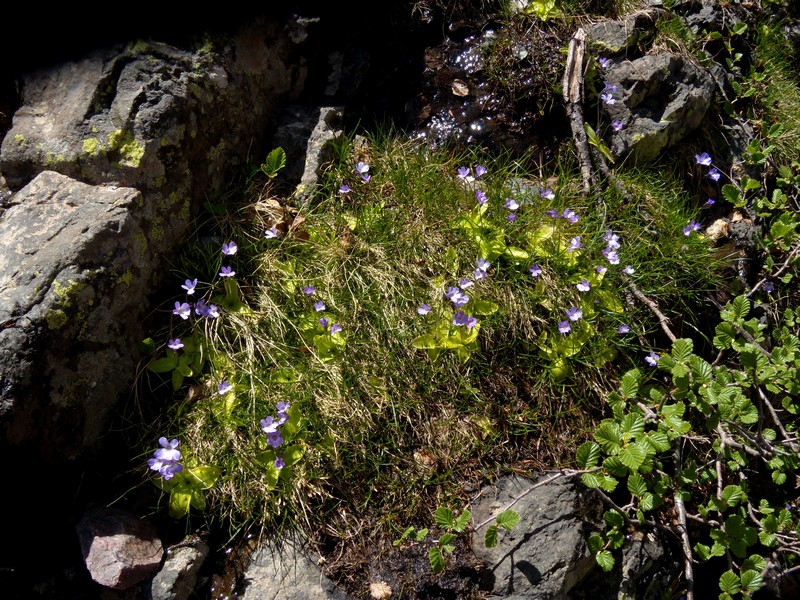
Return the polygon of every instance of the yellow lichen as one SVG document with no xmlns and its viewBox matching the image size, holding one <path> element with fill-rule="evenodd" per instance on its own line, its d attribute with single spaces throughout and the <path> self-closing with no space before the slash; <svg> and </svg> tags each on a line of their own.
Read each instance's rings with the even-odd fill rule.
<svg viewBox="0 0 800 600">
<path fill-rule="evenodd" d="M 108 144 L 110 149 L 117 151 L 120 155 L 120 163 L 134 168 L 138 167 L 145 151 L 145 147 L 136 140 L 131 132 L 124 130 L 118 130 L 111 133 L 108 138 Z"/>
<path fill-rule="evenodd" d="M 98 138 L 94 137 L 90 138 L 87 138 L 83 143 L 82 149 L 84 153 L 93 156 L 97 155 L 104 150 L 104 149 Z"/>
<path fill-rule="evenodd" d="M 59 329 L 65 325 L 68 320 L 66 313 L 60 309 L 53 309 L 48 311 L 45 318 L 47 325 L 50 330 L 55 330 Z"/>
</svg>

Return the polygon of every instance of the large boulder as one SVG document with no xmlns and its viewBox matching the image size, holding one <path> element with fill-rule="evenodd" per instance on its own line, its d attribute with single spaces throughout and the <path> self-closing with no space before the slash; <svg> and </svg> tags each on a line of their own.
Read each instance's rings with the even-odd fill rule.
<svg viewBox="0 0 800 600">
<path fill-rule="evenodd" d="M 181 49 L 155 42 L 137 42 L 121 48 L 98 51 L 89 57 L 26 76 L 22 89 L 23 102 L 0 149 L 0 174 L 16 192 L 0 218 L 0 446 L 26 447 L 27 457 L 41 456 L 50 461 L 77 457 L 95 447 L 108 428 L 112 409 L 133 379 L 144 317 L 150 310 L 146 298 L 159 282 L 166 255 L 179 245 L 203 201 L 220 194 L 249 154 L 261 151 L 282 105 L 298 96 L 306 76 L 301 44 L 288 35 L 291 23 L 257 20 L 243 27 L 233 37 L 216 39 L 199 48 Z"/>
</svg>

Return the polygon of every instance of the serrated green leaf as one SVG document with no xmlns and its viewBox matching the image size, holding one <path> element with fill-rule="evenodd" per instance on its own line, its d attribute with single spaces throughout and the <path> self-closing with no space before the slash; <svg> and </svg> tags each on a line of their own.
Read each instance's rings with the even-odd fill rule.
<svg viewBox="0 0 800 600">
<path fill-rule="evenodd" d="M 741 587 L 743 591 L 754 592 L 760 589 L 764 584 L 763 578 L 759 572 L 752 570 L 746 570 L 741 573 Z"/>
<path fill-rule="evenodd" d="M 471 514 L 469 510 L 464 510 L 455 521 L 453 526 L 453 530 L 459 533 L 463 532 L 468 524 L 471 517 Z"/>
<path fill-rule="evenodd" d="M 587 547 L 591 553 L 596 553 L 603 550 L 605 545 L 604 539 L 600 535 L 596 534 L 591 534 L 587 540 Z"/>
<path fill-rule="evenodd" d="M 732 595 L 738 593 L 741 586 L 739 578 L 732 570 L 724 572 L 719 581 L 719 586 L 722 591 Z"/>
<path fill-rule="evenodd" d="M 640 467 L 646 458 L 645 452 L 636 444 L 630 444 L 620 450 L 618 457 L 621 462 L 630 469 L 634 471 Z"/>
<path fill-rule="evenodd" d="M 638 497 L 642 497 L 647 491 L 647 484 L 644 478 L 638 473 L 634 473 L 628 478 L 627 485 L 628 489 L 634 496 Z"/>
<path fill-rule="evenodd" d="M 509 509 L 502 512 L 496 517 L 496 521 L 499 526 L 509 531 L 510 531 L 520 522 L 520 517 L 518 513 L 513 510 Z"/>
<path fill-rule="evenodd" d="M 435 512 L 434 518 L 437 524 L 443 529 L 451 529 L 454 522 L 454 518 L 453 511 L 447 507 L 439 506 Z"/>
<path fill-rule="evenodd" d="M 494 548 L 497 544 L 497 539 L 498 529 L 497 525 L 492 525 L 487 528 L 484 540 L 485 546 L 488 548 Z"/>
<path fill-rule="evenodd" d="M 734 506 L 746 499 L 746 495 L 739 485 L 728 485 L 723 490 L 721 496 L 723 501 L 724 501 L 730 506 Z"/>
<path fill-rule="evenodd" d="M 601 481 L 600 486 L 604 491 L 609 492 L 613 492 L 616 488 L 619 482 L 613 477 L 605 475 Z"/>
<path fill-rule="evenodd" d="M 634 399 L 638 393 L 639 385 L 641 378 L 641 374 L 638 368 L 625 373 L 622 378 L 620 384 L 620 395 L 625 399 Z"/>
<path fill-rule="evenodd" d="M 688 360 L 693 351 L 693 341 L 688 338 L 682 338 L 676 340 L 673 344 L 671 354 L 674 359 L 679 362 L 684 362 Z"/>
<path fill-rule="evenodd" d="M 595 489 L 601 487 L 603 481 L 603 477 L 601 474 L 592 472 L 593 473 L 585 473 L 581 476 L 583 484 L 587 487 L 591 489 Z"/>
<path fill-rule="evenodd" d="M 607 454 L 616 454 L 619 450 L 622 439 L 619 425 L 613 421 L 605 420 L 601 424 L 594 435 L 596 441 Z"/>
<path fill-rule="evenodd" d="M 624 440 L 636 439 L 644 433 L 644 417 L 639 413 L 628 413 L 622 420 L 620 426 L 622 430 L 623 438 Z"/>
<path fill-rule="evenodd" d="M 700 561 L 707 561 L 711 556 L 710 552 L 710 548 L 706 545 L 698 543 L 694 546 L 694 550 L 698 557 Z"/>
<path fill-rule="evenodd" d="M 603 516 L 604 521 L 609 527 L 624 528 L 624 519 L 622 515 L 617 511 L 612 509 L 605 512 Z"/>
<path fill-rule="evenodd" d="M 431 568 L 434 574 L 438 574 L 444 571 L 445 563 L 443 555 L 438 547 L 435 547 L 430 550 L 428 555 Z"/>
<path fill-rule="evenodd" d="M 600 455 L 600 446 L 594 442 L 588 441 L 580 445 L 576 453 L 576 461 L 580 469 L 590 469 L 596 467 L 598 463 Z"/>
<path fill-rule="evenodd" d="M 613 569 L 615 561 L 613 556 L 610 551 L 604 550 L 605 551 L 598 552 L 595 557 L 597 563 L 605 572 L 609 572 Z"/>
</svg>

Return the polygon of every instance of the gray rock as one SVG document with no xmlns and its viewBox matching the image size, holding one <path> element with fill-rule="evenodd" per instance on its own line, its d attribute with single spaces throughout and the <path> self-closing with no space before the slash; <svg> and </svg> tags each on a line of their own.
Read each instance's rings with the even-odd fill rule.
<svg viewBox="0 0 800 600">
<path fill-rule="evenodd" d="M 587 42 L 594 51 L 599 54 L 619 54 L 639 44 L 644 44 L 654 36 L 656 30 L 655 26 L 658 19 L 665 14 L 665 11 L 653 8 L 627 15 L 623 20 L 602 21 L 589 26 L 587 30 Z"/>
<path fill-rule="evenodd" d="M 208 544 L 202 539 L 196 536 L 190 536 L 178 544 L 167 549 L 165 562 L 163 566 L 153 579 L 151 586 L 151 600 L 186 600 L 193 594 L 197 581 L 198 573 L 210 551 Z"/>
<path fill-rule="evenodd" d="M 74 456 L 84 442 L 97 439 L 106 432 L 109 399 L 119 393 L 120 373 L 134 372 L 136 353 L 132 336 L 141 334 L 140 321 L 145 309 L 138 291 L 145 287 L 151 265 L 144 236 L 131 210 L 141 204 L 142 197 L 134 188 L 90 186 L 53 172 L 45 171 L 14 196 L 12 204 L 0 218 L 0 417 L 9 444 L 22 444 L 35 436 L 42 454 L 62 458 Z"/>
<path fill-rule="evenodd" d="M 671 586 L 674 581 L 678 579 L 682 571 L 681 566 L 671 554 L 666 546 L 655 536 L 651 533 L 636 532 L 628 538 L 622 551 L 621 564 L 621 579 L 617 600 L 637 600 L 641 598 L 655 598 L 668 597 L 672 591 Z"/>
<path fill-rule="evenodd" d="M 593 495 L 563 478 L 532 490 L 512 507 L 520 516 L 520 521 L 511 532 L 500 531 L 497 546 L 488 549 L 484 543 L 485 527 L 473 534 L 472 546 L 477 558 L 485 563 L 489 574 L 482 586 L 493 594 L 492 598 L 535 599 L 557 599 L 569 597 L 570 593 L 596 565 L 586 546 L 586 540 L 592 523 L 599 521 L 602 508 Z M 535 482 L 523 478 L 505 477 L 497 481 L 494 490 L 485 490 L 472 510 L 474 522 L 479 523 L 495 515 Z"/>
<path fill-rule="evenodd" d="M 241 600 L 349 600 L 349 596 L 336 588 L 333 582 L 324 576 L 317 565 L 319 557 L 308 548 L 296 536 L 290 536 L 278 543 L 265 543 L 255 551 L 244 573 Z"/>
<path fill-rule="evenodd" d="M 618 87 L 615 92 L 616 103 L 604 107 L 610 119 L 623 122 L 623 130 L 612 134 L 611 149 L 616 157 L 631 155 L 636 161 L 647 162 L 656 158 L 667 148 L 682 139 L 700 125 L 710 104 L 714 89 L 714 81 L 705 70 L 687 61 L 684 57 L 671 54 L 657 54 L 609 65 L 605 80 Z"/>
<path fill-rule="evenodd" d="M 104 586 L 121 590 L 128 589 L 149 578 L 158 570 L 163 554 L 162 545 L 152 525 L 123 510 L 111 508 L 101 508 L 87 512 L 76 527 L 85 563 L 93 580 Z"/>
</svg>

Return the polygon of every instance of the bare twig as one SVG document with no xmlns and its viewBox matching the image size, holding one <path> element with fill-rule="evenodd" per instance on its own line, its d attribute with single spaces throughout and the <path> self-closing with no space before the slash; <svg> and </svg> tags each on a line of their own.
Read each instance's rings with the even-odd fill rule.
<svg viewBox="0 0 800 600">
<path fill-rule="evenodd" d="M 794 452 L 798 452 L 798 448 L 797 444 L 793 442 L 783 426 L 781 421 L 776 411 L 766 395 L 759 385 L 756 389 L 757 389 L 759 396 L 766 407 L 771 416 L 773 421 L 781 434 L 785 444 L 791 448 Z"/>
<path fill-rule="evenodd" d="M 676 488 L 674 495 L 674 500 L 678 515 L 678 526 L 680 533 L 681 543 L 684 556 L 684 574 L 686 581 L 686 600 L 693 600 L 694 580 L 693 575 L 692 552 L 687 526 L 687 515 L 684 503 L 680 494 L 680 490 Z M 679 440 L 674 451 L 674 460 L 676 472 L 676 481 L 680 477 L 681 461 L 680 442 Z"/>
<path fill-rule="evenodd" d="M 563 95 L 581 167 L 584 194 L 588 194 L 597 183 L 593 172 L 586 132 L 584 128 L 584 119 L 581 106 L 586 43 L 586 33 L 582 28 L 578 28 L 570 41 L 567 59 L 563 79 Z"/>
<path fill-rule="evenodd" d="M 660 310 L 655 302 L 646 297 L 630 279 L 626 277 L 626 282 L 629 288 L 636 298 L 646 305 L 657 317 L 663 330 L 671 341 L 674 342 L 678 339 L 671 330 L 669 326 L 670 321 Z"/>
<path fill-rule="evenodd" d="M 800 245 L 794 247 L 787 258 L 778 270 L 769 277 L 776 278 L 783 274 L 784 271 L 790 267 L 792 261 L 800 254 Z M 745 296 L 749 298 L 770 278 L 764 278 L 755 284 L 751 290 Z"/>
</svg>

